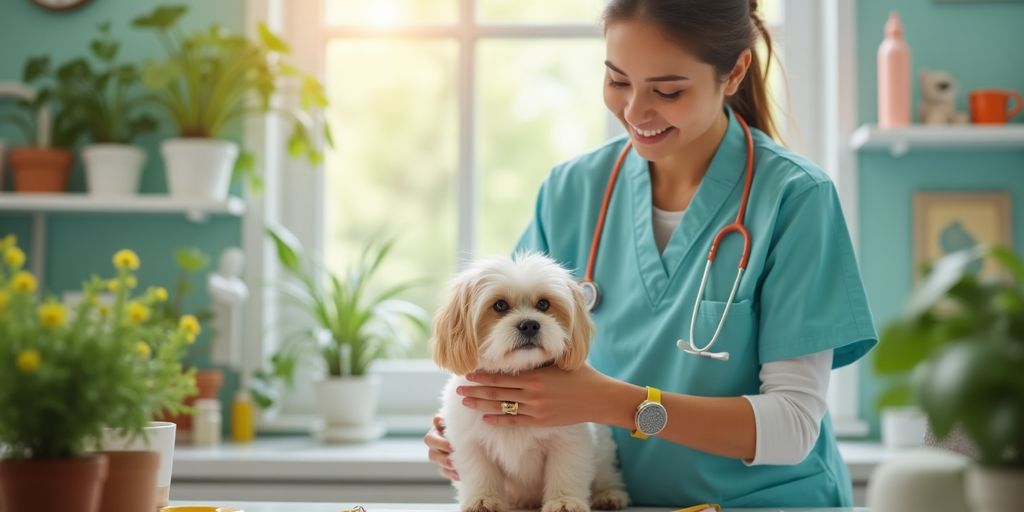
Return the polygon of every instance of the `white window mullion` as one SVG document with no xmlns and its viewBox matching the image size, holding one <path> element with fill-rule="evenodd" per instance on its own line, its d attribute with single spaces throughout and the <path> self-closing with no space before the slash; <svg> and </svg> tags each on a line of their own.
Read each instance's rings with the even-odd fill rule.
<svg viewBox="0 0 1024 512">
<path fill-rule="evenodd" d="M 460 271 L 476 252 L 476 220 L 478 216 L 478 174 L 475 168 L 475 137 L 476 113 L 475 69 L 476 39 L 473 29 L 475 22 L 475 0 L 460 0 L 459 36 L 458 89 L 458 131 L 457 208 L 457 267 Z"/>
</svg>

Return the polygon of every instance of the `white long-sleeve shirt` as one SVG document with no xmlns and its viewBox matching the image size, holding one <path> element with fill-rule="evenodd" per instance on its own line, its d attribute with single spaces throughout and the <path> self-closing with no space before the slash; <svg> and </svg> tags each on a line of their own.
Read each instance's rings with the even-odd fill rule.
<svg viewBox="0 0 1024 512">
<path fill-rule="evenodd" d="M 762 366 L 759 376 L 761 381 L 760 394 L 745 396 L 753 408 L 756 427 L 756 445 L 755 458 L 743 462 L 748 465 L 781 465 L 796 464 L 804 460 L 813 448 L 818 439 L 822 420 L 826 411 L 826 398 L 833 357 L 832 349 L 797 358 L 767 363 Z M 652 221 L 655 239 L 659 252 L 663 251 L 685 211 L 674 212 L 662 210 L 654 207 Z"/>
</svg>

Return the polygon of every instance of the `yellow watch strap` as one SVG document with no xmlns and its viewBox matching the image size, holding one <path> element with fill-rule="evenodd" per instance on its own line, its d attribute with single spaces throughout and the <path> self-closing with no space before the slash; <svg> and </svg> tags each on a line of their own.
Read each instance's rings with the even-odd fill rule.
<svg viewBox="0 0 1024 512">
<path fill-rule="evenodd" d="M 648 402 L 652 402 L 661 403 L 661 393 L 660 389 L 649 386 L 647 386 L 647 398 L 644 403 Z M 641 432 L 634 428 L 631 432 L 631 436 L 635 438 L 642 439 L 648 439 L 649 436 Z M 644 404 L 642 402 L 641 406 Z"/>
</svg>

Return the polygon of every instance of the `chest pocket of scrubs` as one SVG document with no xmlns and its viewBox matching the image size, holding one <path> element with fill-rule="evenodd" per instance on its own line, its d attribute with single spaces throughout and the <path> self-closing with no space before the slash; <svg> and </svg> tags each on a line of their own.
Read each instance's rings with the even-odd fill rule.
<svg viewBox="0 0 1024 512">
<path fill-rule="evenodd" d="M 752 393 L 758 391 L 758 369 L 759 365 L 757 343 L 758 328 L 752 300 L 741 300 L 732 302 L 719 337 L 708 352 L 729 352 L 729 361 L 720 361 L 689 354 L 685 356 L 694 359 L 691 363 L 703 382 L 701 394 L 707 396 L 735 396 L 740 388 Z M 702 300 L 694 328 L 695 336 L 694 343 L 698 348 L 706 346 L 711 339 L 725 310 L 726 303 L 721 301 Z"/>
</svg>

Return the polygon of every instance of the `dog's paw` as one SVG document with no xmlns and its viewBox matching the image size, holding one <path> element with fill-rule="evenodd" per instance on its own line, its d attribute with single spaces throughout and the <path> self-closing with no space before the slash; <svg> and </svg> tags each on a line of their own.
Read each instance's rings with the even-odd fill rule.
<svg viewBox="0 0 1024 512">
<path fill-rule="evenodd" d="M 629 502 L 628 494 L 622 489 L 611 488 L 598 491 L 591 496 L 591 508 L 595 510 L 621 510 L 626 508 Z"/>
<path fill-rule="evenodd" d="M 567 497 L 563 496 L 555 499 L 550 500 L 544 503 L 541 512 L 589 512 L 590 508 L 586 502 L 574 497 Z"/>
<path fill-rule="evenodd" d="M 471 499 L 460 507 L 463 512 L 505 512 L 508 508 L 507 504 L 500 498 L 484 496 Z"/>
</svg>

